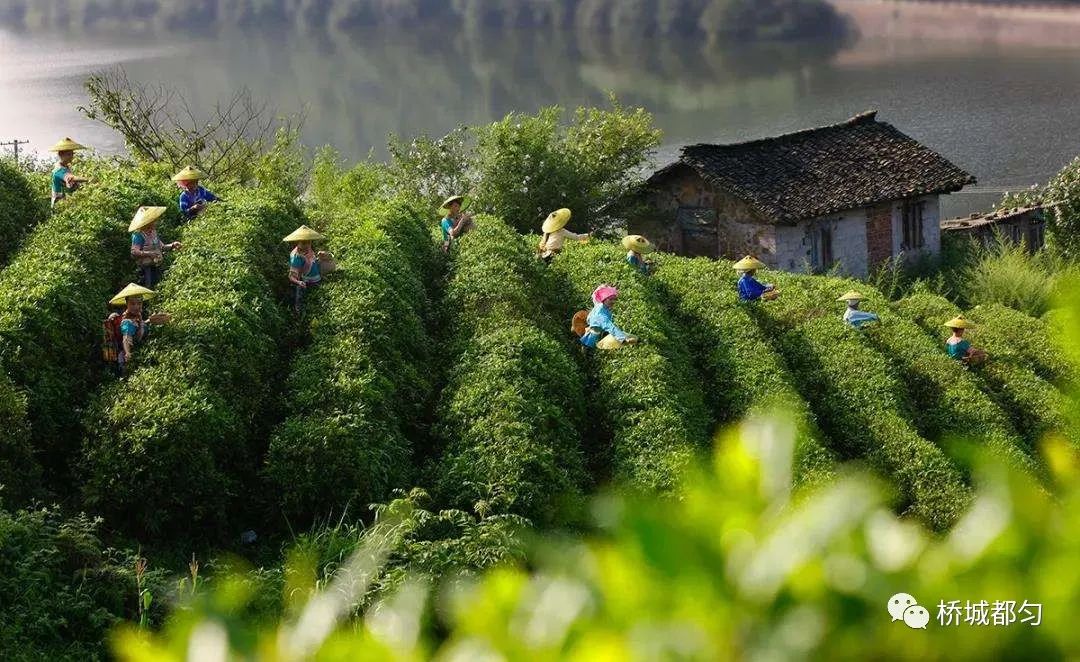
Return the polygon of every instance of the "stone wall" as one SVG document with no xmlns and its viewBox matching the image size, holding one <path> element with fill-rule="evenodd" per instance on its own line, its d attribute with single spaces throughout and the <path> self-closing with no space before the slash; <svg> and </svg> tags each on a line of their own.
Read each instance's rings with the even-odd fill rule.
<svg viewBox="0 0 1080 662">
<path fill-rule="evenodd" d="M 868 263 L 871 268 L 876 267 L 887 261 L 892 256 L 893 222 L 893 203 L 886 203 L 867 209 L 867 243 Z"/>
<path fill-rule="evenodd" d="M 864 278 L 868 272 L 867 235 L 867 211 L 860 209 L 801 222 L 793 226 L 777 226 L 777 245 L 775 262 L 769 265 L 783 270 L 800 272 L 809 270 L 826 271 L 836 267 L 841 274 Z M 816 236 L 823 228 L 831 231 L 832 241 L 833 264 L 815 264 L 813 248 Z"/>
</svg>

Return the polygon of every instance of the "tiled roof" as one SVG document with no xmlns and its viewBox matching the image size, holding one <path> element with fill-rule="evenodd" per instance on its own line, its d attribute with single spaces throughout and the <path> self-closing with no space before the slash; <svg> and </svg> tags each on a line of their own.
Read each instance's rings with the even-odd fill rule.
<svg viewBox="0 0 1080 662">
<path fill-rule="evenodd" d="M 729 145 L 696 144 L 684 147 L 678 161 L 656 172 L 649 180 L 650 184 L 659 184 L 667 174 L 682 167 L 692 167 L 710 185 L 744 200 L 772 222 L 787 223 L 914 196 L 952 192 L 975 182 L 975 178 L 940 155 L 886 123 L 876 121 L 876 111 L 862 114 L 842 123 L 755 141 Z"/>
<path fill-rule="evenodd" d="M 1040 205 L 1034 206 L 998 210 L 984 214 L 972 214 L 968 217 L 951 219 L 941 221 L 940 226 L 943 231 L 964 230 L 1015 220 L 1029 214 L 1041 214 L 1046 207 Z M 1046 205 L 1050 208 L 1055 205 Z"/>
</svg>

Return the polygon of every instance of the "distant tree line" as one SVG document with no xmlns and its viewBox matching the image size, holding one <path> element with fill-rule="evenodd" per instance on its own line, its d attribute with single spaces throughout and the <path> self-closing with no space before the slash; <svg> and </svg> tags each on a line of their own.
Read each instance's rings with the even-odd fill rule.
<svg viewBox="0 0 1080 662">
<path fill-rule="evenodd" d="M 825 0 L 187 0 L 178 3 L 172 0 L 0 0 L 0 22 L 31 27 L 56 27 L 82 29 L 110 26 L 141 25 L 158 29 L 204 28 L 215 25 L 266 27 L 270 25 L 344 29 L 365 26 L 411 26 L 444 24 L 451 27 L 579 29 L 646 36 L 667 35 L 716 39 L 793 39 L 834 37 L 845 32 L 845 22 Z"/>
</svg>

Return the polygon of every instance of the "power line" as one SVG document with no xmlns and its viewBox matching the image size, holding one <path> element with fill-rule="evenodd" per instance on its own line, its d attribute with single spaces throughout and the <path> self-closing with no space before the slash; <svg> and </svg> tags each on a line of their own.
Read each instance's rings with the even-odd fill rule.
<svg viewBox="0 0 1080 662">
<path fill-rule="evenodd" d="M 13 147 L 14 157 L 17 164 L 19 162 L 20 146 L 29 144 L 30 141 L 16 139 L 6 142 L 0 142 L 0 147 Z"/>
</svg>

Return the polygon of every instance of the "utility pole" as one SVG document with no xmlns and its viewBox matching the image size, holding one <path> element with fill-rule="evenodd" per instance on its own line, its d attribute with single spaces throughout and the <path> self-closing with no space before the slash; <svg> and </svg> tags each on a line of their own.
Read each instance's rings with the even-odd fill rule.
<svg viewBox="0 0 1080 662">
<path fill-rule="evenodd" d="M 27 145 L 31 141 L 15 139 L 7 142 L 0 142 L 0 147 L 12 147 L 16 164 L 19 164 L 20 145 Z"/>
</svg>

